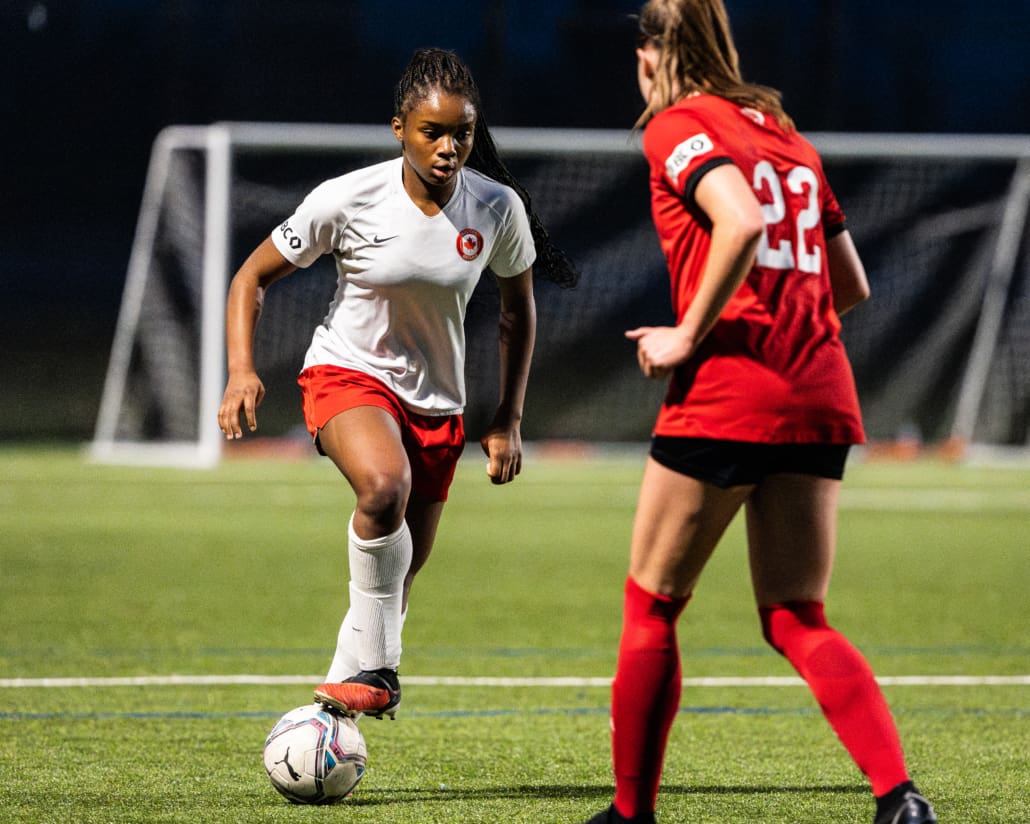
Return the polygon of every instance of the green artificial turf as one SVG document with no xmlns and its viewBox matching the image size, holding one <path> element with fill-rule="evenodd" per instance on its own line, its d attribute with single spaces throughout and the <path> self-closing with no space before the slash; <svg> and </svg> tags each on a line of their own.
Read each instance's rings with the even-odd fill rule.
<svg viewBox="0 0 1030 824">
<path fill-rule="evenodd" d="M 463 460 L 432 558 L 416 582 L 406 629 L 402 679 L 410 678 L 397 722 L 363 720 L 370 768 L 352 799 L 330 808 L 290 806 L 271 789 L 260 763 L 262 740 L 282 712 L 309 701 L 311 682 L 326 670 L 346 601 L 345 525 L 353 502 L 347 487 L 327 461 L 229 460 L 213 472 L 91 466 L 76 451 L 24 448 L 0 450 L 0 820 L 7 822 L 526 822 L 581 822 L 610 801 L 611 780 L 605 679 L 613 673 L 628 541 L 643 455 L 630 458 L 560 461 L 531 456 L 516 484 L 496 489 L 483 478 L 481 461 Z M 1007 683 L 886 685 L 913 775 L 946 823 L 1030 821 L 1027 760 L 1030 743 L 1030 685 L 1013 677 L 1029 674 L 1030 471 L 979 469 L 940 463 L 885 465 L 851 466 L 842 499 L 838 561 L 827 616 L 865 652 L 879 676 L 1009 676 Z M 702 686 L 688 682 L 669 748 L 659 810 L 660 822 L 864 822 L 873 819 L 867 787 L 802 686 Z M 793 676 L 789 666 L 763 644 L 750 594 L 741 525 L 733 524 L 679 625 L 685 678 Z M 174 676 L 212 676 L 213 683 L 145 681 L 135 685 L 44 686 L 44 679 Z M 586 678 L 565 686 L 440 684 L 443 678 Z M 282 677 L 281 683 L 230 683 L 254 675 Z"/>
</svg>

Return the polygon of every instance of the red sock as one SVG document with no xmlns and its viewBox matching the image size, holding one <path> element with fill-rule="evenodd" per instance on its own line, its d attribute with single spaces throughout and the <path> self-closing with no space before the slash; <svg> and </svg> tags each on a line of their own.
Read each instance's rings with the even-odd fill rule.
<svg viewBox="0 0 1030 824">
<path fill-rule="evenodd" d="M 689 598 L 673 598 L 650 593 L 638 586 L 631 578 L 627 578 L 624 601 L 624 619 L 616 672 L 612 690 L 612 741 L 616 789 L 614 803 L 616 810 L 623 816 L 629 818 L 654 812 L 666 744 L 673 721 L 678 710 L 681 690 L 681 668 L 675 629 L 677 619 Z"/>
<path fill-rule="evenodd" d="M 831 726 L 858 766 L 869 777 L 874 795 L 882 795 L 909 778 L 894 720 L 870 667 L 860 652 L 841 634 L 827 625 L 822 603 L 802 601 L 771 605 L 760 609 L 764 634 L 767 641 L 786 657 L 809 686 Z"/>
</svg>

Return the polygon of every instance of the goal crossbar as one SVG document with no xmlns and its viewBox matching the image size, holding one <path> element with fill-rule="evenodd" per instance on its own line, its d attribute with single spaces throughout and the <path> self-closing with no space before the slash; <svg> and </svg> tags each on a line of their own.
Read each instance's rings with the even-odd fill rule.
<svg viewBox="0 0 1030 824">
<path fill-rule="evenodd" d="M 219 462 L 224 439 L 217 426 L 216 415 L 224 385 L 224 322 L 226 287 L 230 276 L 230 234 L 234 160 L 243 154 L 288 150 L 299 153 L 390 148 L 396 142 L 388 126 L 227 122 L 203 126 L 171 126 L 157 136 L 151 154 L 112 349 L 90 454 L 97 462 L 210 468 Z M 129 386 L 129 372 L 149 273 L 155 253 L 163 198 L 168 188 L 173 154 L 184 149 L 202 153 L 204 166 L 202 263 L 197 425 L 195 440 L 147 442 L 121 440 L 118 435 L 119 413 Z M 1030 135 L 932 135 L 809 133 L 809 137 L 826 159 L 857 161 L 884 159 L 960 159 L 1016 161 L 1016 169 L 1007 195 L 993 253 L 975 341 L 962 378 L 957 411 L 952 429 L 955 437 L 970 441 L 983 394 L 987 370 L 998 339 L 1001 317 L 1026 228 L 1030 201 Z M 491 131 L 505 155 L 640 155 L 639 134 L 622 130 L 496 128 Z"/>
</svg>

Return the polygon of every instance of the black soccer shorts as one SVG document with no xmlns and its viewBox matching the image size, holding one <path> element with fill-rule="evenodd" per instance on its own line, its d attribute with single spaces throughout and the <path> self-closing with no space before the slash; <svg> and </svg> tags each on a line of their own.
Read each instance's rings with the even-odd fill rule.
<svg viewBox="0 0 1030 824">
<path fill-rule="evenodd" d="M 834 444 L 766 444 L 714 439 L 656 436 L 651 441 L 650 455 L 658 463 L 674 471 L 723 488 L 757 484 L 767 476 L 786 473 L 803 474 L 837 480 L 842 480 L 850 446 Z"/>
</svg>

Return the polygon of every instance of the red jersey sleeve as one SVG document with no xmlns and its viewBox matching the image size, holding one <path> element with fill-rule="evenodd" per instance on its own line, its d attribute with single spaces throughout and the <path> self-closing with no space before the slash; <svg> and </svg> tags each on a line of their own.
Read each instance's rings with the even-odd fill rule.
<svg viewBox="0 0 1030 824">
<path fill-rule="evenodd" d="M 842 232 L 846 227 L 846 218 L 838 201 L 830 186 L 825 174 L 821 159 L 814 147 L 803 137 L 798 134 L 798 140 L 804 144 L 811 158 L 810 164 L 817 169 L 822 200 L 821 205 L 821 221 L 825 238 L 828 239 Z"/>
<path fill-rule="evenodd" d="M 822 216 L 822 221 L 825 239 L 828 239 L 844 231 L 846 227 L 846 221 L 845 216 L 837 200 L 824 175 L 820 169 L 822 177 L 821 189 L 823 193 Z"/>
<path fill-rule="evenodd" d="M 652 172 L 652 179 L 659 178 L 689 204 L 693 205 L 695 189 L 703 175 L 717 166 L 734 162 L 728 151 L 717 143 L 716 131 L 706 121 L 701 112 L 672 108 L 662 112 L 650 121 L 644 133 L 643 148 Z"/>
</svg>

